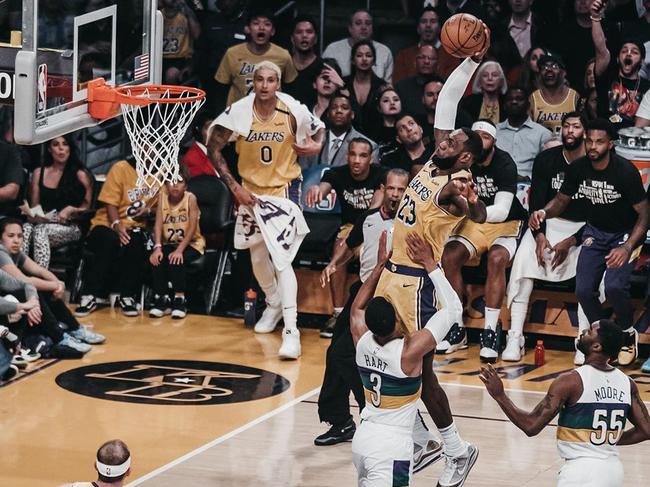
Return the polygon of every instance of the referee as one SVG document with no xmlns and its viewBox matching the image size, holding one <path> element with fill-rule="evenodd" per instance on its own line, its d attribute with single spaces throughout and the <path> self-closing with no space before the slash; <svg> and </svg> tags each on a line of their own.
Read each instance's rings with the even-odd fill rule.
<svg viewBox="0 0 650 487">
<path fill-rule="evenodd" d="M 605 295 L 614 308 L 617 323 L 627 332 L 626 341 L 618 357 L 618 365 L 631 365 L 638 355 L 638 334 L 633 327 L 633 307 L 629 296 L 630 277 L 648 229 L 648 203 L 639 172 L 632 163 L 616 155 L 612 150 L 616 133 L 611 123 L 603 119 L 597 119 L 587 123 L 585 141 L 586 157 L 579 158 L 569 166 L 559 193 L 542 209 L 531 213 L 528 226 L 534 231 L 538 230 L 544 220 L 557 217 L 566 209 L 572 197 L 577 194 L 579 199 L 584 199 L 586 207 L 586 223 L 582 238 L 582 249 L 577 263 L 576 284 L 576 295 L 589 321 L 593 322 L 607 317 L 599 300 L 598 290 L 604 273 Z"/>
</svg>

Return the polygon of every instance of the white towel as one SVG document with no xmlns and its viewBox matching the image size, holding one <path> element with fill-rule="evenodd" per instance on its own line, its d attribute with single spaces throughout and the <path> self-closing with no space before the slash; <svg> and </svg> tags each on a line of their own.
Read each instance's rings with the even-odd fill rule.
<svg viewBox="0 0 650 487">
<path fill-rule="evenodd" d="M 219 125 L 233 132 L 230 138 L 230 142 L 236 140 L 238 136 L 246 137 L 250 132 L 253 120 L 253 105 L 255 93 L 251 92 L 250 94 L 234 103 L 230 106 L 213 121 L 208 130 L 208 141 L 212 129 L 215 125 Z M 302 144 L 308 136 L 312 136 L 321 129 L 325 127 L 324 123 L 318 118 L 313 115 L 307 107 L 286 93 L 277 92 L 276 97 L 286 104 L 289 110 L 296 120 L 297 127 L 296 136 L 296 140 L 298 144 Z"/>
<path fill-rule="evenodd" d="M 299 207 L 289 199 L 269 196 L 257 196 L 258 203 L 252 208 L 247 206 L 240 205 L 236 222 L 234 240 L 235 248 L 240 249 L 249 248 L 263 241 L 269 251 L 275 268 L 280 271 L 291 265 L 305 236 L 309 233 L 309 228 Z"/>
</svg>

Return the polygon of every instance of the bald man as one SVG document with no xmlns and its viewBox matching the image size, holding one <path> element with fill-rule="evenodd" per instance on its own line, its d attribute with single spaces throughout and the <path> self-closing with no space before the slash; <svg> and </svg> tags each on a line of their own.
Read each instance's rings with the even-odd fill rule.
<svg viewBox="0 0 650 487">
<path fill-rule="evenodd" d="M 98 472 L 98 479 L 94 482 L 82 482 L 67 484 L 61 487 L 123 487 L 125 480 L 131 473 L 131 457 L 130 452 L 126 444 L 118 439 L 105 442 L 97 451 L 94 469 Z"/>
</svg>

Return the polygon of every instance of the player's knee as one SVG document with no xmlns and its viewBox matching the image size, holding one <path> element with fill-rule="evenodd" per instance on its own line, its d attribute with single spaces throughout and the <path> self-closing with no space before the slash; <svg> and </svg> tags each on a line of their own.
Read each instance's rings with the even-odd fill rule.
<svg viewBox="0 0 650 487">
<path fill-rule="evenodd" d="M 496 272 L 500 272 L 504 270 L 507 266 L 510 260 L 510 255 L 506 249 L 497 249 L 489 252 L 488 257 L 488 271 Z"/>
<path fill-rule="evenodd" d="M 607 282 L 606 280 L 605 285 L 605 295 L 608 301 L 612 302 L 618 299 L 623 299 L 627 298 L 628 293 L 627 286 L 623 283 L 619 281 Z"/>
</svg>

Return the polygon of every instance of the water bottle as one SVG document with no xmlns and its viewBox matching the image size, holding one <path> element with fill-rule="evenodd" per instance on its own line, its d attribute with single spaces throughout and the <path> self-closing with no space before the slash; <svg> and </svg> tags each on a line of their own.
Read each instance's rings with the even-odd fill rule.
<svg viewBox="0 0 650 487">
<path fill-rule="evenodd" d="M 254 326 L 256 322 L 256 309 L 257 293 L 252 289 L 248 289 L 245 294 L 244 307 L 244 322 L 245 326 L 250 327 Z"/>
<path fill-rule="evenodd" d="M 537 340 L 535 350 L 535 366 L 543 366 L 545 362 L 545 353 L 544 344 L 542 340 Z"/>
</svg>

